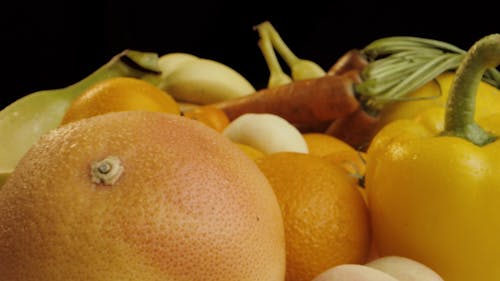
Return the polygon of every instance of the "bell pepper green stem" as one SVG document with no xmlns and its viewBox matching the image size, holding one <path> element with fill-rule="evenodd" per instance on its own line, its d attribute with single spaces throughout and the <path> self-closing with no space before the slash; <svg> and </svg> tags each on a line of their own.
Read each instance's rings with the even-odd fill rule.
<svg viewBox="0 0 500 281">
<path fill-rule="evenodd" d="M 477 145 L 481 146 L 494 141 L 496 137 L 485 130 L 477 124 L 474 118 L 476 92 L 483 75 L 487 68 L 494 68 L 500 64 L 500 34 L 491 34 L 477 41 L 469 50 L 458 68 L 457 73 L 450 90 L 445 113 L 445 125 L 443 135 L 461 137 Z"/>
</svg>

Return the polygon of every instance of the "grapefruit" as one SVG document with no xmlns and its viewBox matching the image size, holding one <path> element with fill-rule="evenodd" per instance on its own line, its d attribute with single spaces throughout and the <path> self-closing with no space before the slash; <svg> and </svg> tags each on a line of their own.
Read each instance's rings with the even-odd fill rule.
<svg viewBox="0 0 500 281">
<path fill-rule="evenodd" d="M 216 131 L 199 122 L 173 114 L 142 111 L 122 111 L 103 114 L 68 123 L 44 135 L 27 153 L 7 180 L 0 193 L 0 279 L 9 281 L 126 280 L 142 281 L 165 280 L 256 280 L 283 281 L 285 273 L 285 249 L 283 220 L 277 199 L 267 179 L 252 160 L 234 144 Z"/>
</svg>

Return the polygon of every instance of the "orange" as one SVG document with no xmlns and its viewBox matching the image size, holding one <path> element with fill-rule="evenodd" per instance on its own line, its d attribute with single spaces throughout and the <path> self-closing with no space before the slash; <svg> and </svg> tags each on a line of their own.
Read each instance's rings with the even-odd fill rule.
<svg viewBox="0 0 500 281">
<path fill-rule="evenodd" d="M 366 154 L 364 151 L 360 151 L 343 141 L 329 134 L 314 132 L 316 133 L 304 133 L 303 136 L 309 148 L 309 153 L 323 158 L 334 164 L 343 168 L 348 174 L 353 184 L 361 194 L 366 205 L 368 201 L 366 190 L 362 181 L 364 177 L 366 169 Z M 372 243 L 368 260 L 372 260 L 378 256 Z"/>
<path fill-rule="evenodd" d="M 86 90 L 76 99 L 72 103 L 63 117 L 62 124 L 64 124 L 81 119 L 105 113 L 117 111 L 140 110 L 180 114 L 179 104 L 166 92 L 145 81 L 138 78 L 128 77 L 114 77 L 97 83 Z"/>
<path fill-rule="evenodd" d="M 359 151 L 343 141 L 333 136 L 322 133 L 304 133 L 303 136 L 308 146 L 310 154 L 319 156 L 345 169 L 345 170 L 353 181 L 353 183 L 357 185 L 359 181 L 365 175 L 366 161 L 366 153 L 362 151 Z M 366 198 L 365 192 L 364 188 L 360 187 L 363 197 Z"/>
<path fill-rule="evenodd" d="M 357 150 L 343 141 L 333 136 L 323 133 L 304 133 L 303 136 L 308 146 L 310 154 L 316 155 L 327 159 L 332 162 L 345 168 L 347 172 L 353 175 L 364 175 L 365 169 L 365 158 L 364 160 L 365 153 Z"/>
<path fill-rule="evenodd" d="M 219 132 L 222 132 L 226 126 L 230 123 L 230 121 L 227 115 L 223 110 L 211 105 L 205 105 L 193 107 L 184 111 L 183 110 L 183 115 L 188 118 L 196 120 L 214 129 Z"/>
<path fill-rule="evenodd" d="M 0 279 L 12 281 L 122 280 L 160 281 L 260 280 L 283 281 L 285 272 L 285 246 L 283 221 L 277 199 L 269 183 L 254 161 L 250 160 L 238 147 L 215 131 L 195 121 L 173 114 L 142 111 L 126 111 L 109 113 L 72 122 L 55 129 L 41 138 L 21 160 L 0 191 Z"/>
<path fill-rule="evenodd" d="M 334 266 L 347 263 L 354 263 L 361 264 L 367 261 L 371 244 L 371 236 L 367 208 L 361 195 L 348 177 L 347 173 L 340 167 L 318 156 L 308 154 L 289 152 L 281 152 L 267 155 L 256 162 L 270 182 L 275 192 L 282 211 L 285 228 L 286 250 L 286 281 L 310 281 L 318 274 Z"/>
<path fill-rule="evenodd" d="M 352 151 L 357 152 L 353 147 L 341 140 L 331 135 L 323 133 L 302 133 L 303 136 L 307 144 L 309 149 L 309 153 L 314 155 L 323 156 L 341 151 Z"/>
</svg>

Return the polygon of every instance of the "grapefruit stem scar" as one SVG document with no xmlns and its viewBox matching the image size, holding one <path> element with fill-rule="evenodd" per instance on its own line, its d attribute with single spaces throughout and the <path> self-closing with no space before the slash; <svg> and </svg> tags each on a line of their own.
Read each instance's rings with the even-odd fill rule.
<svg viewBox="0 0 500 281">
<path fill-rule="evenodd" d="M 91 165 L 91 173 L 92 181 L 98 184 L 113 185 L 120 177 L 123 171 L 123 167 L 119 158 L 115 156 L 109 156 L 99 161 L 94 161 Z"/>
</svg>

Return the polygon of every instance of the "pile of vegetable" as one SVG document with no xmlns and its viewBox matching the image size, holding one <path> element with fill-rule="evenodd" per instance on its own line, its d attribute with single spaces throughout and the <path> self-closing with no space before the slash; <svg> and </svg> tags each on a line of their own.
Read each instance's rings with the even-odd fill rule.
<svg viewBox="0 0 500 281">
<path fill-rule="evenodd" d="M 414 37 L 390 37 L 376 40 L 362 49 L 353 49 L 346 52 L 326 73 L 313 61 L 298 58 L 288 47 L 274 28 L 268 21 L 255 26 L 260 35 L 259 44 L 269 67 L 270 74 L 268 87 L 248 96 L 215 104 L 227 113 L 232 120 L 245 112 L 266 112 L 280 115 L 294 124 L 303 131 L 317 131 L 326 132 L 343 140 L 361 150 L 365 150 L 374 134 L 385 124 L 395 118 L 385 117 L 396 111 L 399 104 L 405 107 L 413 101 L 423 101 L 430 106 L 439 98 L 446 94 L 444 89 L 449 85 L 439 85 L 436 90 L 428 91 L 412 97 L 412 93 L 430 83 L 439 83 L 440 76 L 455 72 L 467 52 L 449 43 L 430 39 Z M 490 85 L 497 90 L 500 86 L 500 72 L 493 67 L 488 67 L 482 77 L 483 83 Z M 284 73 L 271 46 L 275 48 L 291 69 L 291 77 Z"/>
<path fill-rule="evenodd" d="M 259 35 L 258 45 L 268 66 L 269 76 L 267 87 L 247 93 L 222 100 L 207 99 L 203 105 L 212 106 L 223 111 L 231 122 L 248 113 L 267 113 L 281 117 L 303 133 L 320 132 L 336 137 L 366 155 L 366 174 L 359 180 L 364 184 L 376 248 L 382 256 L 396 255 L 408 257 L 428 265 L 450 281 L 473 280 L 500 280 L 500 220 L 496 217 L 500 210 L 500 176 L 499 172 L 500 142 L 500 73 L 497 68 L 500 63 L 500 34 L 492 34 L 479 39 L 469 50 L 463 50 L 451 44 L 433 39 L 405 36 L 381 38 L 360 49 L 349 49 L 326 71 L 316 63 L 296 56 L 269 21 L 254 26 Z M 23 154 L 42 134 L 58 126 L 69 104 L 87 87 L 110 77 L 126 76 L 139 78 L 159 86 L 167 87 L 166 79 L 162 74 L 157 54 L 126 50 L 80 82 L 63 89 L 43 91 L 28 95 L 0 111 L 0 131 L 10 137 L 0 139 L 0 184 Z M 288 75 L 279 64 L 278 53 L 291 70 Z"/>
</svg>

